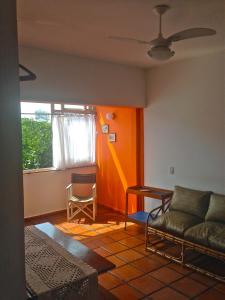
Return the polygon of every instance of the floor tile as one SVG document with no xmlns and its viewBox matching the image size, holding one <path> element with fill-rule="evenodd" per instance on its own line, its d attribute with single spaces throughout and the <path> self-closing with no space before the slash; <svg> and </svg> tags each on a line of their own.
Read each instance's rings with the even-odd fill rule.
<svg viewBox="0 0 225 300">
<path fill-rule="evenodd" d="M 184 294 L 190 297 L 192 297 L 196 296 L 207 289 L 208 288 L 204 285 L 190 278 L 186 277 L 184 277 L 170 285 L 172 287 Z"/>
<path fill-rule="evenodd" d="M 76 235 L 71 237 L 76 240 L 83 242 L 82 241 L 86 239 L 86 237 L 85 237 L 81 234 L 82 235 Z"/>
<path fill-rule="evenodd" d="M 99 234 L 102 234 L 110 232 L 112 232 L 112 229 L 109 227 L 104 227 L 99 229 L 98 229 L 95 231 Z"/>
<path fill-rule="evenodd" d="M 194 271 L 177 263 L 171 263 L 167 265 L 167 267 L 172 269 L 178 272 L 179 273 L 186 275 L 191 273 Z"/>
<path fill-rule="evenodd" d="M 88 245 L 87 246 L 93 243 L 99 247 L 101 247 L 108 243 L 108 242 L 112 242 L 113 241 L 109 238 L 108 237 L 109 241 L 107 242 L 106 243 L 105 239 L 107 239 L 107 237 L 104 237 L 104 240 L 100 237 L 95 237 L 97 238 L 89 238 L 87 244 L 86 241 L 86 240 L 81 241 L 84 242 L 86 244 Z"/>
<path fill-rule="evenodd" d="M 138 246 L 133 248 L 133 250 L 134 250 L 141 253 L 142 254 L 146 256 L 152 255 L 152 253 L 148 251 L 146 251 L 145 246 L 145 244 L 142 244 Z"/>
<path fill-rule="evenodd" d="M 218 283 L 215 287 L 216 289 L 225 294 L 225 283 Z"/>
<path fill-rule="evenodd" d="M 225 295 L 217 290 L 215 289 L 211 289 L 207 291 L 200 295 L 200 296 L 194 299 L 198 300 L 223 300 L 225 299 Z"/>
<path fill-rule="evenodd" d="M 121 280 L 116 277 L 113 275 L 109 273 L 104 273 L 106 274 L 103 274 L 99 276 L 98 277 L 98 281 L 101 286 L 108 290 L 116 287 L 122 284 Z"/>
<path fill-rule="evenodd" d="M 117 256 L 123 260 L 127 262 L 131 262 L 141 258 L 143 257 L 143 255 L 131 249 L 127 250 L 121 252 L 116 255 Z"/>
<path fill-rule="evenodd" d="M 139 239 L 138 239 L 135 237 L 131 237 L 118 241 L 124 245 L 126 245 L 128 247 L 133 247 L 137 246 L 144 243 L 143 242 L 143 241 Z"/>
<path fill-rule="evenodd" d="M 122 265 L 126 264 L 126 262 L 114 255 L 110 256 L 109 256 L 106 258 L 112 262 L 112 263 L 116 265 L 116 267 L 122 266 Z"/>
<path fill-rule="evenodd" d="M 95 237 L 99 234 L 95 231 L 86 231 L 82 233 L 82 235 L 84 238 Z"/>
<path fill-rule="evenodd" d="M 184 300 L 188 299 L 187 297 L 172 289 L 168 287 L 166 287 L 150 295 L 149 299 L 154 300 Z"/>
<path fill-rule="evenodd" d="M 131 236 L 135 236 L 139 234 L 143 233 L 143 229 L 142 231 L 140 227 L 140 229 L 136 228 L 130 228 L 129 230 L 129 227 L 126 231 L 127 234 Z"/>
<path fill-rule="evenodd" d="M 90 228 L 93 230 L 95 230 L 105 227 L 105 224 L 98 223 L 94 223 L 90 225 Z"/>
<path fill-rule="evenodd" d="M 151 258 L 158 261 L 163 265 L 166 265 L 170 263 L 170 260 L 159 255 L 153 254 L 152 253 Z"/>
<path fill-rule="evenodd" d="M 199 273 L 193 272 L 195 273 L 193 273 L 190 275 L 188 276 L 194 280 L 196 280 L 203 284 L 207 285 L 208 286 L 213 286 L 217 283 L 216 282 L 214 279 Z"/>
<path fill-rule="evenodd" d="M 130 236 L 123 231 L 119 231 L 114 233 L 113 232 L 110 236 L 113 240 L 117 241 L 125 239 L 129 237 Z"/>
<path fill-rule="evenodd" d="M 93 250 L 100 247 L 102 245 L 100 245 L 95 241 L 90 242 L 92 241 L 85 242 L 84 240 L 83 240 L 80 241 L 89 248 Z"/>
<path fill-rule="evenodd" d="M 144 276 L 139 277 L 136 279 L 130 281 L 129 284 L 140 291 L 146 295 L 154 292 L 158 290 L 164 286 L 162 283 L 157 280 L 153 278 L 148 275 L 144 275 Z"/>
<path fill-rule="evenodd" d="M 98 236 L 98 240 L 100 240 L 103 244 L 104 245 L 114 242 L 115 241 L 111 238 L 111 234 L 110 237 L 106 236 L 100 236 L 102 235 Z"/>
<path fill-rule="evenodd" d="M 68 229 L 69 231 L 69 233 L 71 233 L 75 235 L 75 234 L 79 234 L 78 235 L 85 232 L 86 230 L 87 229 L 81 226 L 76 226 Z"/>
<path fill-rule="evenodd" d="M 112 242 L 114 243 L 106 244 L 104 247 L 106 250 L 112 254 L 114 254 L 120 252 L 121 252 L 128 249 L 126 246 L 118 242 Z"/>
<path fill-rule="evenodd" d="M 146 273 L 150 272 L 159 268 L 162 267 L 161 263 L 155 260 L 151 259 L 151 257 L 142 257 L 144 258 L 135 261 L 131 263 L 133 266 Z"/>
<path fill-rule="evenodd" d="M 77 227 L 77 223 L 69 222 L 64 222 L 60 224 L 60 227 L 67 229 L 71 229 Z"/>
<path fill-rule="evenodd" d="M 143 296 L 143 294 L 135 289 L 127 285 L 123 285 L 111 290 L 111 293 L 115 295 L 117 298 L 118 299 L 123 300 L 127 299 L 128 300 L 134 300 L 141 299 Z"/>
<path fill-rule="evenodd" d="M 128 281 L 133 279 L 137 277 L 142 275 L 144 273 L 139 270 L 129 265 L 125 265 L 111 271 L 112 274 L 115 275 L 121 279 L 125 281 Z"/>
<path fill-rule="evenodd" d="M 135 236 L 135 237 L 143 241 L 145 241 L 146 238 L 144 233 L 142 233 Z"/>
<path fill-rule="evenodd" d="M 123 229 L 124 231 L 124 222 L 118 222 L 118 224 L 113 224 L 112 226 L 115 232 L 116 229 L 117 230 Z"/>
<path fill-rule="evenodd" d="M 111 255 L 112 254 L 103 248 L 102 247 L 94 249 L 94 251 L 103 257 L 106 257 Z"/>
<path fill-rule="evenodd" d="M 98 300 L 117 300 L 118 298 L 113 295 L 110 291 L 104 288 L 100 285 L 99 284 L 98 293 Z"/>
<path fill-rule="evenodd" d="M 162 267 L 150 273 L 150 275 L 164 283 L 169 284 L 183 277 L 183 275 L 173 270 L 166 267 Z"/>
</svg>

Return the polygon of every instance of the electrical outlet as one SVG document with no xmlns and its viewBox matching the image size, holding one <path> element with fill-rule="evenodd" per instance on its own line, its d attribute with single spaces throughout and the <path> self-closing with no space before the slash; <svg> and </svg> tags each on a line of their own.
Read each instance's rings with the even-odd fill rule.
<svg viewBox="0 0 225 300">
<path fill-rule="evenodd" d="M 174 167 L 169 167 L 169 173 L 170 175 L 174 175 L 175 171 Z"/>
</svg>

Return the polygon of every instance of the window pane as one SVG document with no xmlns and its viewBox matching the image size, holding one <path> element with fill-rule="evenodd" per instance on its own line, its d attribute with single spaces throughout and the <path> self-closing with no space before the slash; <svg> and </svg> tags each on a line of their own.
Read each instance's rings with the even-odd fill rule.
<svg viewBox="0 0 225 300">
<path fill-rule="evenodd" d="M 62 105 L 60 104 L 54 104 L 54 110 L 61 110 L 62 109 Z"/>
<path fill-rule="evenodd" d="M 66 104 L 65 106 L 64 104 L 64 109 L 71 109 L 74 110 L 72 109 L 77 110 L 85 110 L 85 106 L 81 105 L 72 105 Z"/>
<path fill-rule="evenodd" d="M 58 169 L 62 169 L 76 166 L 84 164 L 91 164 L 95 162 L 95 119 L 94 115 L 90 114 L 76 114 L 66 113 L 63 115 L 55 115 L 53 118 L 53 147 L 54 167 Z"/>
<path fill-rule="evenodd" d="M 52 167 L 52 132 L 51 117 L 50 113 L 51 109 L 51 104 L 29 103 L 21 103 L 21 107 L 22 117 L 21 121 L 22 127 L 22 143 L 23 165 L 23 169 L 35 169 Z"/>
<path fill-rule="evenodd" d="M 49 103 L 37 103 L 25 102 L 21 102 L 21 113 L 33 113 L 33 114 L 39 111 L 43 112 L 44 113 L 50 114 L 51 112 L 51 104 Z"/>
</svg>

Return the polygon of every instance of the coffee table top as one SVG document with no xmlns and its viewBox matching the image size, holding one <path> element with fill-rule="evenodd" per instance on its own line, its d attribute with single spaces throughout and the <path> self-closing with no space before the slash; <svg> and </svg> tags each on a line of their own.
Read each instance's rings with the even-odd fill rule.
<svg viewBox="0 0 225 300">
<path fill-rule="evenodd" d="M 105 258 L 101 256 L 78 241 L 68 236 L 61 231 L 53 225 L 49 223 L 44 223 L 40 224 L 34 226 L 42 231 L 56 242 L 65 248 L 68 252 L 82 260 L 92 267 L 97 270 L 98 274 L 100 274 L 115 268 L 115 265 L 111 262 Z"/>
</svg>

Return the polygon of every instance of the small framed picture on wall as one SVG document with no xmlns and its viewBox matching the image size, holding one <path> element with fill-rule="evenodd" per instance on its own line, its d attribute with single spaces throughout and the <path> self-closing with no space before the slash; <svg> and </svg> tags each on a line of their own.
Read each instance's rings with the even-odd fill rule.
<svg viewBox="0 0 225 300">
<path fill-rule="evenodd" d="M 111 142 L 116 142 L 116 133 L 110 133 L 108 136 L 109 143 L 110 142 L 113 143 Z"/>
<path fill-rule="evenodd" d="M 100 127 L 102 128 L 102 133 L 107 134 L 109 131 L 109 125 L 108 124 L 104 124 Z"/>
</svg>

